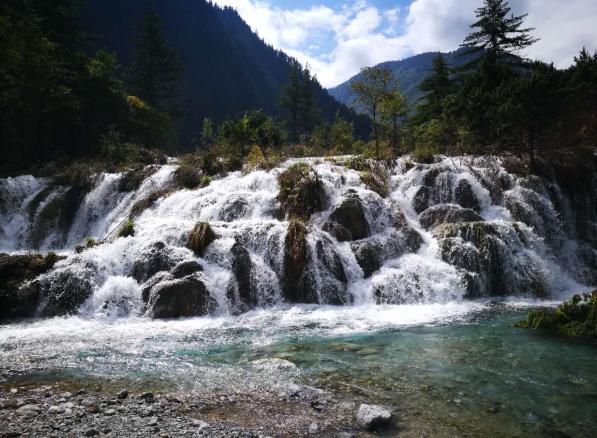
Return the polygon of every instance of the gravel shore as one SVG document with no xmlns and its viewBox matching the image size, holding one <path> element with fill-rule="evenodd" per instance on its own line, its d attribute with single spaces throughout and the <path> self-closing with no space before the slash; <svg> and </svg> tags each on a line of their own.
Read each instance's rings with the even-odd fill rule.
<svg viewBox="0 0 597 438">
<path fill-rule="evenodd" d="M 73 389 L 59 383 L 52 384 L 6 385 L 0 387 L 0 437 L 204 437 L 285 437 L 304 436 L 345 437 L 368 436 L 356 426 L 355 414 L 358 407 L 354 402 L 337 400 L 315 388 L 299 386 L 285 394 L 270 394 L 258 393 L 246 394 L 188 395 L 141 392 L 130 392 L 124 388 L 119 391 L 90 389 Z"/>
</svg>

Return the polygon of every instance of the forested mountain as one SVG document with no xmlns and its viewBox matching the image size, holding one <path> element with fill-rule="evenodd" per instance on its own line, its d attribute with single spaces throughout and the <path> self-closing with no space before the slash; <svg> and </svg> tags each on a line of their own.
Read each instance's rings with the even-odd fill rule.
<svg viewBox="0 0 597 438">
<path fill-rule="evenodd" d="M 289 79 L 292 61 L 287 55 L 265 44 L 240 17 L 236 11 L 230 8 L 221 9 L 204 0 L 155 0 L 151 2 L 144 0 L 86 0 L 82 10 L 82 25 L 89 31 L 91 48 L 105 48 L 118 54 L 120 64 L 125 66 L 129 63 L 131 51 L 131 40 L 137 26 L 151 4 L 163 22 L 165 35 L 180 57 L 184 67 L 183 76 L 184 115 L 181 124 L 181 141 L 186 144 L 200 131 L 202 118 L 209 117 L 218 122 L 248 110 L 261 109 L 273 115 L 282 113 L 279 103 L 280 92 Z M 368 120 L 358 117 L 347 108 L 334 100 L 318 83 L 314 92 L 323 120 L 332 121 L 338 112 L 346 119 L 355 120 L 355 132 L 362 135 L 368 132 Z"/>
<path fill-rule="evenodd" d="M 377 68 L 390 70 L 398 81 L 399 86 L 401 91 L 410 103 L 415 103 L 422 95 L 422 91 L 417 88 L 420 82 L 428 75 L 432 68 L 433 59 L 441 52 L 428 52 L 397 61 L 389 61 L 376 65 Z M 359 73 L 343 83 L 328 90 L 335 99 L 344 104 L 351 107 L 356 108 L 355 95 L 352 89 L 352 84 L 362 79 L 362 73 Z M 447 64 L 453 68 L 459 67 L 471 60 L 471 55 L 466 55 L 464 49 L 458 50 L 444 54 Z"/>
</svg>

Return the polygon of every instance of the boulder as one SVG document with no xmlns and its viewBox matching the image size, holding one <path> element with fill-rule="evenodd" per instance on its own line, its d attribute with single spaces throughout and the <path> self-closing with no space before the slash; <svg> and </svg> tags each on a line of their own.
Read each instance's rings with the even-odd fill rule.
<svg viewBox="0 0 597 438">
<path fill-rule="evenodd" d="M 454 191 L 454 196 L 455 202 L 461 206 L 466 209 L 470 209 L 478 213 L 481 211 L 480 204 L 474 193 L 472 187 L 468 181 L 462 178 L 457 185 Z"/>
<path fill-rule="evenodd" d="M 351 233 L 345 228 L 341 225 L 334 222 L 327 221 L 323 223 L 322 228 L 323 231 L 327 232 L 335 238 L 340 242 L 351 241 L 353 240 Z"/>
<path fill-rule="evenodd" d="M 357 240 L 365 238 L 370 235 L 370 227 L 367 221 L 362 203 L 357 193 L 353 192 L 348 192 L 340 204 L 336 206 L 330 215 L 330 220 L 340 225 L 349 232 L 353 240 Z"/>
<path fill-rule="evenodd" d="M 316 256 L 319 274 L 319 281 L 312 282 L 312 290 L 311 294 L 317 296 L 317 301 L 322 304 L 341 305 L 348 304 L 350 300 L 346 292 L 347 279 L 343 264 L 339 256 L 335 250 L 333 242 L 328 237 L 324 237 L 316 242 Z"/>
<path fill-rule="evenodd" d="M 378 431 L 387 429 L 392 426 L 392 416 L 391 412 L 381 406 L 366 404 L 361 404 L 357 413 L 357 422 L 365 429 L 369 431 Z"/>
<path fill-rule="evenodd" d="M 474 222 L 484 221 L 482 220 L 484 219 L 471 209 L 463 208 L 461 206 L 454 204 L 438 204 L 427 209 L 420 214 L 419 219 L 421 225 L 428 230 L 442 224 L 449 223 Z"/>
<path fill-rule="evenodd" d="M 375 272 L 381 268 L 384 260 L 383 251 L 378 242 L 372 241 L 364 241 L 362 242 L 354 242 L 351 246 L 356 259 L 364 274 L 364 278 L 369 278 Z"/>
<path fill-rule="evenodd" d="M 91 264 L 76 261 L 68 266 L 61 267 L 22 287 L 24 293 L 34 294 L 38 293 L 40 304 L 38 310 L 39 315 L 43 317 L 49 317 L 69 315 L 77 312 L 82 304 L 92 295 L 94 288 L 97 283 L 97 275 L 96 268 Z"/>
<path fill-rule="evenodd" d="M 11 318 L 20 318 L 33 316 L 38 306 L 39 294 L 37 288 L 20 288 L 23 283 L 51 270 L 54 266 L 56 262 L 64 258 L 51 253 L 44 257 L 40 254 L 30 255 L 16 255 L 0 254 L 0 321 Z"/>
<path fill-rule="evenodd" d="M 241 300 L 250 308 L 257 306 L 257 297 L 255 292 L 252 287 L 252 282 L 251 280 L 253 267 L 249 251 L 244 246 L 237 241 L 231 248 L 232 264 L 232 271 L 236 280 L 238 293 Z"/>
<path fill-rule="evenodd" d="M 236 196 L 231 199 L 230 198 L 222 208 L 219 215 L 219 220 L 227 222 L 231 222 L 246 216 L 251 212 L 251 208 L 246 198 L 242 196 Z"/>
<path fill-rule="evenodd" d="M 176 263 L 171 256 L 166 246 L 163 242 L 157 242 L 133 262 L 132 275 L 138 282 L 144 282 L 160 271 L 168 271 L 175 266 Z"/>
<path fill-rule="evenodd" d="M 201 278 L 202 277 L 189 277 L 160 283 L 153 287 L 150 292 L 148 306 L 148 312 L 150 316 L 156 319 L 166 319 L 186 317 L 202 316 L 211 313 L 216 307 L 217 303 L 211 296 Z"/>
<path fill-rule="evenodd" d="M 429 189 L 425 186 L 421 186 L 418 190 L 415 195 L 412 202 L 412 206 L 416 213 L 419 214 L 425 210 L 429 207 L 430 193 Z"/>
<path fill-rule="evenodd" d="M 202 266 L 197 262 L 193 260 L 189 260 L 178 263 L 172 270 L 171 273 L 174 278 L 178 279 L 194 274 L 203 270 Z"/>
<path fill-rule="evenodd" d="M 298 303 L 317 303 L 316 284 L 311 272 L 307 271 L 311 258 L 307 238 L 308 231 L 303 221 L 294 219 L 290 221 L 284 243 L 284 253 L 282 287 L 283 295 L 288 301 Z"/>
</svg>

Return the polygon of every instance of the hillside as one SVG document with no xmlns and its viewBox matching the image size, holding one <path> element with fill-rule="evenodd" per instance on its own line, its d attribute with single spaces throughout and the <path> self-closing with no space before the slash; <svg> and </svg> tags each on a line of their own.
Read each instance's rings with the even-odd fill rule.
<svg viewBox="0 0 597 438">
<path fill-rule="evenodd" d="M 433 58 L 437 56 L 439 52 L 428 52 L 397 61 L 390 61 L 379 64 L 375 67 L 390 69 L 398 80 L 401 91 L 407 98 L 410 103 L 414 103 L 420 98 L 422 93 L 418 90 L 417 86 L 431 70 Z M 361 74 L 359 73 L 343 83 L 328 90 L 330 94 L 340 102 L 351 107 L 356 108 L 355 101 L 355 96 L 350 85 L 361 78 Z M 462 50 L 458 50 L 453 52 L 443 53 L 448 63 L 451 67 L 457 67 L 462 65 L 471 58 L 467 56 L 462 56 Z"/>
<path fill-rule="evenodd" d="M 156 0 L 152 3 L 162 19 L 166 36 L 179 54 L 185 67 L 184 74 L 184 90 L 186 115 L 181 127 L 181 142 L 187 142 L 199 131 L 203 117 L 212 117 L 216 122 L 246 111 L 259 108 L 273 115 L 281 113 L 278 104 L 280 92 L 289 77 L 290 57 L 264 43 L 241 18 L 236 11 L 230 8 L 221 9 L 203 0 Z M 127 65 L 131 47 L 130 42 L 136 26 L 146 12 L 148 3 L 144 0 L 88 0 L 82 12 L 83 27 L 90 32 L 91 46 L 95 48 L 105 48 L 118 53 L 120 64 Z M 368 133 L 368 121 L 339 104 L 321 86 L 316 91 L 318 103 L 324 119 L 332 120 L 339 111 L 346 119 L 355 120 L 356 133 L 362 135 Z"/>
</svg>

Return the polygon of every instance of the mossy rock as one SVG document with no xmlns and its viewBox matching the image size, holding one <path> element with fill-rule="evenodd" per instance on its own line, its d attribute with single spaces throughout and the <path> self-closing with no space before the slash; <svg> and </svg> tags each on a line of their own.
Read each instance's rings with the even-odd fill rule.
<svg viewBox="0 0 597 438">
<path fill-rule="evenodd" d="M 384 173 L 375 173 L 371 171 L 364 171 L 366 172 L 361 172 L 360 176 L 361 180 L 366 187 L 380 195 L 383 198 L 387 198 L 389 195 L 389 181 L 388 176 Z"/>
<path fill-rule="evenodd" d="M 591 293 L 575 295 L 570 300 L 563 303 L 555 309 L 544 309 L 531 311 L 528 315 L 526 319 L 516 324 L 516 327 L 538 329 L 561 334 L 568 337 L 597 339 L 597 289 Z"/>
<path fill-rule="evenodd" d="M 144 180 L 153 174 L 157 171 L 157 166 L 137 166 L 127 171 L 126 171 L 120 179 L 118 185 L 118 192 L 132 192 L 138 189 Z"/>
<path fill-rule="evenodd" d="M 325 192 L 321 181 L 317 173 L 307 163 L 298 163 L 291 166 L 278 176 L 279 190 L 277 198 L 281 209 L 286 216 L 305 219 L 309 219 L 313 213 L 321 211 L 325 208 Z"/>
<path fill-rule="evenodd" d="M 133 219 L 130 218 L 122 225 L 117 234 L 117 237 L 122 238 L 127 237 L 131 237 L 135 235 L 135 223 Z"/>
<path fill-rule="evenodd" d="M 187 244 L 187 248 L 191 249 L 197 256 L 201 257 L 204 255 L 205 251 L 213 241 L 217 239 L 217 236 L 213 230 L 208 222 L 198 222 L 195 226 L 189 235 Z"/>
</svg>

